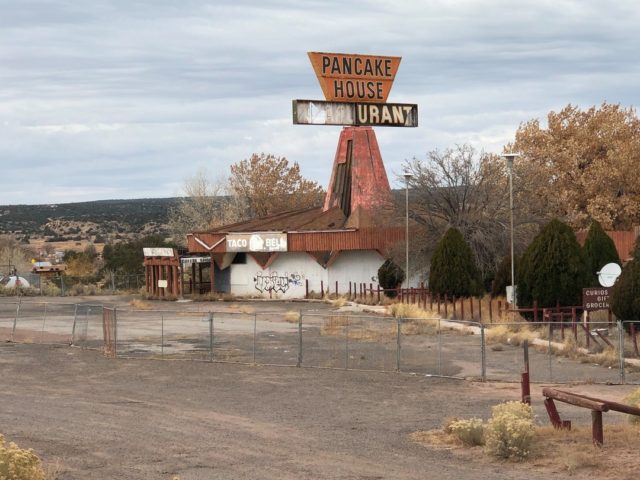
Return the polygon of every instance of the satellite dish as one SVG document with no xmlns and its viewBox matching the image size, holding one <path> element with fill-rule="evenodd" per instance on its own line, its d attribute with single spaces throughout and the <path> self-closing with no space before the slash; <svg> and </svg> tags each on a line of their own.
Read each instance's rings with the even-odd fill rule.
<svg viewBox="0 0 640 480">
<path fill-rule="evenodd" d="M 609 287 L 613 286 L 621 272 L 621 268 L 618 264 L 614 263 L 608 263 L 598 272 L 597 272 L 599 280 L 600 285 L 604 287 Z"/>
</svg>

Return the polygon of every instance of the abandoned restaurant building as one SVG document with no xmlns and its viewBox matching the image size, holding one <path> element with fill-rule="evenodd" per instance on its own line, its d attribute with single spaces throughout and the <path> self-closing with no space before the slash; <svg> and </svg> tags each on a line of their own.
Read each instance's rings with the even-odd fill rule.
<svg viewBox="0 0 640 480">
<path fill-rule="evenodd" d="M 325 96 L 325 101 L 293 100 L 293 123 L 301 125 L 342 125 L 342 129 L 323 206 L 279 213 L 205 231 L 190 233 L 187 237 L 188 256 L 180 259 L 174 249 L 146 249 L 145 257 L 147 291 L 155 295 L 216 292 L 277 298 L 301 298 L 311 293 L 346 292 L 360 284 L 377 287 L 378 270 L 395 246 L 404 244 L 406 235 L 402 220 L 394 217 L 392 196 L 373 126 L 417 127 L 417 104 L 386 104 L 401 58 L 310 52 L 309 57 Z M 189 282 L 184 282 L 184 273 L 189 270 Z"/>
</svg>

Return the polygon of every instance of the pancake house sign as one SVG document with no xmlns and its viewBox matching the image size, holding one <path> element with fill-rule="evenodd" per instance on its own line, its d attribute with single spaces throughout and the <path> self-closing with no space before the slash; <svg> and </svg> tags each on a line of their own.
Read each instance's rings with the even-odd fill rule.
<svg viewBox="0 0 640 480">
<path fill-rule="evenodd" d="M 385 103 L 387 99 L 402 57 L 388 57 L 363 55 L 309 52 L 308 55 L 327 101 L 344 102 Z"/>
<path fill-rule="evenodd" d="M 325 97 L 325 101 L 301 100 L 293 100 L 293 116 L 294 124 L 362 126 L 380 126 L 417 127 L 418 122 L 417 104 L 392 104 L 386 103 L 402 57 L 336 53 L 308 52 L 309 58 Z"/>
</svg>

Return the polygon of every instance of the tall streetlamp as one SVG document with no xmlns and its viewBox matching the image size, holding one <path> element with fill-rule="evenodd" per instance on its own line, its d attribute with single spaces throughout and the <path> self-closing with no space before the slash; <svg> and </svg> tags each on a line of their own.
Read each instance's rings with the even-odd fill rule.
<svg viewBox="0 0 640 480">
<path fill-rule="evenodd" d="M 413 175 L 408 172 L 404 172 L 405 184 L 405 206 L 406 220 L 405 224 L 406 254 L 405 272 L 406 280 L 406 285 L 408 289 L 409 285 L 409 196 L 408 192 L 409 182 Z"/>
<path fill-rule="evenodd" d="M 506 161 L 509 173 L 509 188 L 510 210 L 510 249 L 511 273 L 512 299 L 512 303 L 514 307 L 517 307 L 515 277 L 514 254 L 514 229 L 513 206 L 513 163 L 515 158 L 519 156 L 519 154 L 513 153 L 506 153 L 501 155 Z"/>
</svg>

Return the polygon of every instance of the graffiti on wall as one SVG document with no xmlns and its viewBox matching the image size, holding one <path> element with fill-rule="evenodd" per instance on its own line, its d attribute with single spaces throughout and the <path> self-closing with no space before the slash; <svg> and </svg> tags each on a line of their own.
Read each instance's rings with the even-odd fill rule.
<svg viewBox="0 0 640 480">
<path fill-rule="evenodd" d="M 260 292 L 286 293 L 290 287 L 298 287 L 304 285 L 302 284 L 303 276 L 297 273 L 288 273 L 280 274 L 275 271 L 265 274 L 258 272 L 254 278 L 254 287 Z"/>
</svg>

